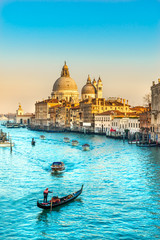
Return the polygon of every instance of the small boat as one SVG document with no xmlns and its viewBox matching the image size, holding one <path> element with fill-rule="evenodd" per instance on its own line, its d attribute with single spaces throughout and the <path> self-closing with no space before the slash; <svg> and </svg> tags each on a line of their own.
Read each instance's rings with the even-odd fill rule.
<svg viewBox="0 0 160 240">
<path fill-rule="evenodd" d="M 62 171 L 65 169 L 65 166 L 63 162 L 53 162 L 51 166 L 52 172 L 53 174 L 53 172 Z"/>
<path fill-rule="evenodd" d="M 44 140 L 45 138 L 45 136 L 44 135 L 40 135 L 40 139 Z"/>
<path fill-rule="evenodd" d="M 128 141 L 128 144 L 139 144 L 141 142 L 138 140 L 132 140 L 134 141 L 130 140 L 132 141 Z"/>
<path fill-rule="evenodd" d="M 81 194 L 83 189 L 83 184 L 81 188 L 79 191 L 78 191 L 74 193 L 68 195 L 64 197 L 60 198 L 57 197 L 57 199 L 60 201 L 57 201 L 53 203 L 53 201 L 51 204 L 51 201 L 49 201 L 46 203 L 45 203 L 42 201 L 37 201 L 37 205 L 39 208 L 46 209 L 51 209 L 51 210 L 56 207 L 66 204 L 69 202 L 73 201 L 75 199 Z"/>
<path fill-rule="evenodd" d="M 14 145 L 15 144 L 8 141 L 3 141 L 5 142 L 1 141 L 0 143 L 0 147 L 13 147 Z"/>
<path fill-rule="evenodd" d="M 85 144 L 83 145 L 82 146 L 83 150 L 86 151 L 90 150 L 90 145 L 89 144 Z"/>
<path fill-rule="evenodd" d="M 72 146 L 77 146 L 79 143 L 77 140 L 72 140 Z"/>
<path fill-rule="evenodd" d="M 71 140 L 67 137 L 64 137 L 64 140 L 62 140 L 66 143 L 69 143 L 70 141 Z"/>
<path fill-rule="evenodd" d="M 139 147 L 155 147 L 159 146 L 155 143 L 140 143 L 136 145 Z"/>
</svg>

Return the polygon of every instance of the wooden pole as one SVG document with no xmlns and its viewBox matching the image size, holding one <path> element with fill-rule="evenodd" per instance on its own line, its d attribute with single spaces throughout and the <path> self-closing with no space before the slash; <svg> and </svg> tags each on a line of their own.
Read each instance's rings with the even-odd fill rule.
<svg viewBox="0 0 160 240">
<path fill-rule="evenodd" d="M 12 153 L 12 141 L 10 137 L 10 153 Z"/>
</svg>

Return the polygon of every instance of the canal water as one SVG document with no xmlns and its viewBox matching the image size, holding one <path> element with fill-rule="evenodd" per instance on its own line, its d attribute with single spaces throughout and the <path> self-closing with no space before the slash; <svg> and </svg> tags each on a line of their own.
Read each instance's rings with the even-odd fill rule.
<svg viewBox="0 0 160 240">
<path fill-rule="evenodd" d="M 0 150 L 0 239 L 33 239 L 37 240 L 48 239 L 54 239 L 58 240 L 69 239 L 116 239 L 135 240 L 142 239 L 147 240 L 156 239 L 160 239 L 160 148 L 140 148 L 118 140 L 108 139 L 104 136 L 67 133 L 47 133 L 30 131 L 26 129 L 8 129 L 1 127 L 5 132 L 9 132 L 15 145 L 11 154 L 9 148 Z M 43 198 L 43 192 L 46 187 L 60 197 L 71 193 L 80 189 L 82 184 L 84 184 L 84 189 L 81 195 L 74 201 L 67 205 L 56 209 L 52 212 L 40 209 L 36 205 L 36 201 Z M 50 168 L 53 161 L 63 161 L 67 169 L 62 174 L 51 175 Z M 79 145 L 74 147 L 69 143 L 63 143 L 63 137 L 68 137 L 72 140 L 79 140 Z M 90 151 L 82 151 L 82 144 L 89 143 L 91 147 Z M 36 141 L 36 145 L 31 147 L 31 140 L 33 136 Z M 46 140 L 39 139 L 41 134 L 46 135 Z"/>
</svg>

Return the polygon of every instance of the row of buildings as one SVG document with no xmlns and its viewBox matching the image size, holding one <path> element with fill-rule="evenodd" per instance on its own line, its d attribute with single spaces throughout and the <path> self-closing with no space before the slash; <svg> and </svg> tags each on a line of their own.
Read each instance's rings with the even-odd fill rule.
<svg viewBox="0 0 160 240">
<path fill-rule="evenodd" d="M 66 130 L 82 132 L 94 132 L 96 133 L 121 134 L 127 129 L 130 133 L 140 132 L 140 127 L 144 131 L 148 131 L 150 122 L 150 108 L 140 107 L 131 107 L 126 99 L 118 98 L 109 98 L 107 99 L 103 98 L 103 84 L 100 76 L 97 81 L 95 79 L 91 80 L 89 74 L 86 82 L 81 91 L 81 96 L 79 96 L 77 85 L 75 81 L 70 76 L 68 67 L 65 63 L 62 69 L 60 77 L 55 82 L 49 98 L 42 101 L 37 101 L 35 104 L 35 115 L 28 114 L 24 114 L 20 104 L 16 114 L 16 122 L 30 125 L 31 129 L 54 131 L 61 131 Z"/>
</svg>

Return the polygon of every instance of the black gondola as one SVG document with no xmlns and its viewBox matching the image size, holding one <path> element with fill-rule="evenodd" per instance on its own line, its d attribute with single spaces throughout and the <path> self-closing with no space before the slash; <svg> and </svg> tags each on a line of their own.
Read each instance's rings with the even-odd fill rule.
<svg viewBox="0 0 160 240">
<path fill-rule="evenodd" d="M 73 193 L 61 198 L 58 199 L 61 200 L 57 203 L 52 203 L 51 205 L 51 201 L 50 201 L 46 203 L 38 201 L 37 200 L 37 205 L 39 208 L 46 209 L 51 209 L 65 204 L 75 199 L 81 194 L 83 189 L 83 184 L 81 188 L 79 191 L 78 191 L 74 193 Z"/>
</svg>

